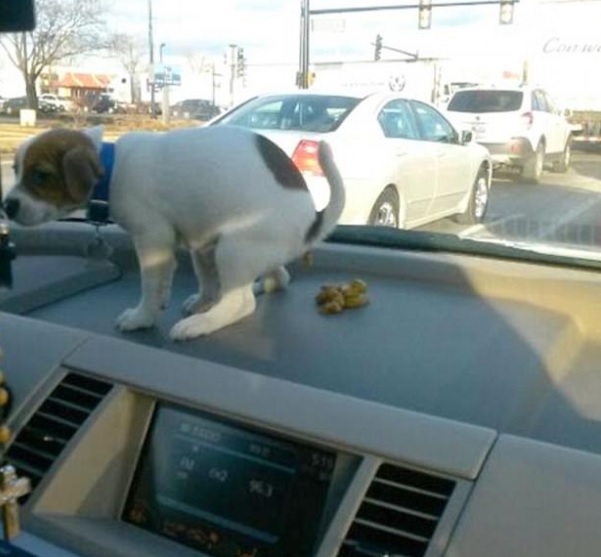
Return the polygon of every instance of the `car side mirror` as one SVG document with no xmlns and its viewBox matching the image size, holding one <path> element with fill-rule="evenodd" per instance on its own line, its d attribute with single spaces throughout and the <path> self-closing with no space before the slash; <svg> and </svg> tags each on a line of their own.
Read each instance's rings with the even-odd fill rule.
<svg viewBox="0 0 601 557">
<path fill-rule="evenodd" d="M 470 130 L 463 130 L 461 133 L 461 144 L 467 144 L 472 142 L 473 140 L 473 132 Z"/>
<path fill-rule="evenodd" d="M 562 113 L 564 117 L 568 118 L 572 116 L 572 110 L 568 108 L 564 108 L 566 109 L 563 109 Z"/>
<path fill-rule="evenodd" d="M 4 33 L 7 32 L 11 33 L 15 32 L 30 31 L 35 28 L 35 13 L 34 0 L 2 0 L 0 3 L 0 32 Z"/>
</svg>

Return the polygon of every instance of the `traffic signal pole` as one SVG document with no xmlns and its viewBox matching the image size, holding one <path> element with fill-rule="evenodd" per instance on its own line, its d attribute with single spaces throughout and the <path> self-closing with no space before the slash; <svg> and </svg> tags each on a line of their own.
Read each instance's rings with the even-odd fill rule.
<svg viewBox="0 0 601 557">
<path fill-rule="evenodd" d="M 310 0 L 301 0 L 301 15 L 300 44 L 299 69 L 297 77 L 297 84 L 300 89 L 307 89 L 309 85 L 309 52 L 310 30 L 310 17 L 311 13 L 310 6 Z"/>
<path fill-rule="evenodd" d="M 308 88 L 309 80 L 309 59 L 310 19 L 312 15 L 318 15 L 367 12 L 377 11 L 411 9 L 418 10 L 431 10 L 435 8 L 487 5 L 501 5 L 501 11 L 500 24 L 511 23 L 513 6 L 521 1 L 519 0 L 458 0 L 431 2 L 421 2 L 414 4 L 369 6 L 364 6 L 341 8 L 318 9 L 310 10 L 310 0 L 301 0 L 301 18 L 299 58 L 299 70 L 297 74 L 297 85 L 302 89 Z"/>
</svg>

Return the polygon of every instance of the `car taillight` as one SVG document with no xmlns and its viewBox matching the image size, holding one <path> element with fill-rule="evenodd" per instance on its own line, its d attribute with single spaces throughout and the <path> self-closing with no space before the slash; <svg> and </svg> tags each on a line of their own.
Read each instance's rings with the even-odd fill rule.
<svg viewBox="0 0 601 557">
<path fill-rule="evenodd" d="M 529 128 L 532 126 L 534 117 L 532 112 L 526 112 L 521 115 L 520 118 L 521 123 L 524 127 Z"/>
<path fill-rule="evenodd" d="M 293 153 L 291 159 L 300 171 L 317 175 L 324 175 L 318 159 L 318 141 L 310 140 L 301 140 L 298 144 Z"/>
</svg>

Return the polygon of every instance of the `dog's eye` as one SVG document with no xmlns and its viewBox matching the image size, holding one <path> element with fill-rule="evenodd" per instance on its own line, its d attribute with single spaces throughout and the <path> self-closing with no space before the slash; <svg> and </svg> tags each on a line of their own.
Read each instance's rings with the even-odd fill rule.
<svg viewBox="0 0 601 557">
<path fill-rule="evenodd" d="M 47 171 L 39 169 L 35 169 L 32 174 L 32 181 L 33 181 L 35 185 L 42 185 L 51 175 L 51 173 Z"/>
</svg>

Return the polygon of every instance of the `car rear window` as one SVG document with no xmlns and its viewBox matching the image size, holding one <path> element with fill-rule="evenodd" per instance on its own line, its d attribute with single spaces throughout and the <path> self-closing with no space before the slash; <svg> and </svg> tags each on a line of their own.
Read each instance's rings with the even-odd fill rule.
<svg viewBox="0 0 601 557">
<path fill-rule="evenodd" d="M 521 108 L 523 100 L 523 92 L 519 91 L 503 90 L 469 90 L 470 91 L 457 91 L 447 106 L 447 110 L 458 112 L 483 113 L 505 112 L 516 111 Z"/>
<path fill-rule="evenodd" d="M 224 124 L 237 125 L 254 129 L 306 131 L 319 132 L 330 132 L 335 130 L 362 99 L 354 97 L 325 95 L 283 95 L 279 96 L 258 97 L 239 107 L 217 123 Z"/>
</svg>

